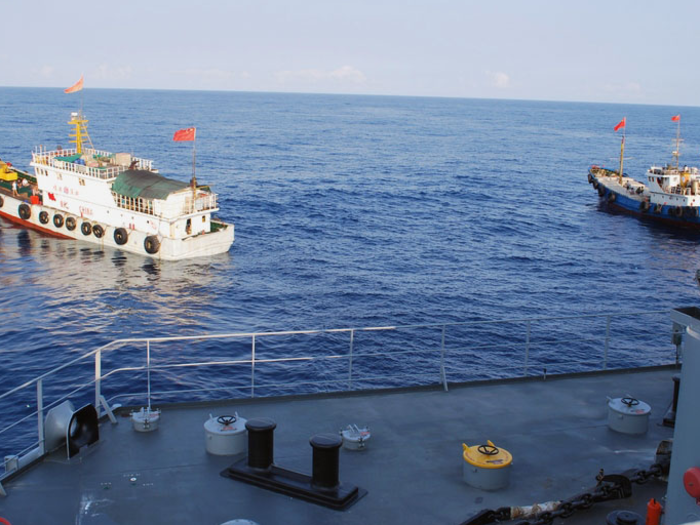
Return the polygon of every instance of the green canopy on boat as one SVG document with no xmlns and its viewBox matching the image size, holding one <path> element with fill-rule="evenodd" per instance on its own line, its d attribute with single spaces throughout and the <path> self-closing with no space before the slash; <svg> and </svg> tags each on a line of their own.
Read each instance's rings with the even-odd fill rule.
<svg viewBox="0 0 700 525">
<path fill-rule="evenodd" d="M 65 156 L 55 156 L 56 160 L 67 162 L 74 162 L 80 158 L 81 158 L 81 154 L 73 154 L 75 155 Z"/>
<path fill-rule="evenodd" d="M 118 194 L 133 198 L 156 199 L 165 200 L 171 194 L 189 187 L 188 183 L 166 178 L 159 174 L 145 170 L 128 170 L 119 174 L 112 185 L 112 191 Z"/>
</svg>

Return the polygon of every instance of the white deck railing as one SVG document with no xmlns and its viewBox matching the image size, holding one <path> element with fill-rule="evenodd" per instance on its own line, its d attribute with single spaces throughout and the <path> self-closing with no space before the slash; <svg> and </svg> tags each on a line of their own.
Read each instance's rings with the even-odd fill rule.
<svg viewBox="0 0 700 525">
<path fill-rule="evenodd" d="M 129 169 L 129 166 L 111 165 L 107 167 L 89 167 L 85 165 L 60 160 L 55 157 L 65 157 L 77 154 L 77 148 L 49 151 L 40 150 L 33 152 L 33 162 L 46 165 L 59 169 L 95 178 L 104 180 L 116 178 L 120 173 Z M 135 157 L 131 157 L 132 162 L 136 162 L 135 169 L 152 170 L 152 161 Z M 88 148 L 83 150 L 84 154 L 103 157 L 111 157 L 113 153 L 105 151 Z"/>
<path fill-rule="evenodd" d="M 20 466 L 44 454 L 43 421 L 48 410 L 68 399 L 94 403 L 99 413 L 106 403 L 122 402 L 138 406 L 152 402 L 225 399 L 249 397 L 435 384 L 447 391 L 449 383 L 489 379 L 552 375 L 561 373 L 679 363 L 680 337 L 672 345 L 672 328 L 668 310 L 647 312 L 374 327 L 139 338 L 116 340 L 59 366 L 0 395 L 0 415 L 14 396 L 19 396 L 24 404 L 35 396 L 35 405 L 20 419 L 11 423 L 0 421 L 0 442 L 7 442 L 6 433 L 36 421 L 35 431 L 23 432 L 37 440 L 17 454 Z M 71 384 L 69 393 L 54 385 Z M 217 380 L 211 380 L 213 370 Z"/>
</svg>

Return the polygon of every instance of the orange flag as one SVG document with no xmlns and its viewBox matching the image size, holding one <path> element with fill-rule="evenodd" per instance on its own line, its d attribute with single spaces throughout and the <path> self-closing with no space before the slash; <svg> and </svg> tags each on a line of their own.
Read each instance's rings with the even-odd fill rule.
<svg viewBox="0 0 700 525">
<path fill-rule="evenodd" d="M 626 117 L 623 117 L 622 121 L 621 121 L 614 127 L 614 131 L 618 131 L 620 128 L 624 128 L 626 124 Z"/>
<path fill-rule="evenodd" d="M 176 131 L 173 137 L 173 141 L 194 141 L 196 133 L 196 128 L 189 128 Z"/>
<path fill-rule="evenodd" d="M 64 93 L 73 93 L 79 91 L 83 89 L 83 84 L 84 80 L 82 74 L 81 77 L 79 81 L 72 86 L 64 90 Z"/>
<path fill-rule="evenodd" d="M 670 119 L 673 121 L 680 121 L 680 113 L 679 115 L 674 116 Z"/>
</svg>

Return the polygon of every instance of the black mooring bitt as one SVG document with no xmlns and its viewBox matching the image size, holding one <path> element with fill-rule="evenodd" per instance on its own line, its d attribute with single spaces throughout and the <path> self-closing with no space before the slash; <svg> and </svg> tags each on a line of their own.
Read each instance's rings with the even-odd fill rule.
<svg viewBox="0 0 700 525">
<path fill-rule="evenodd" d="M 264 418 L 250 420 L 246 423 L 249 444 L 248 457 L 240 460 L 221 472 L 222 476 L 245 482 L 269 490 L 338 510 L 345 510 L 365 495 L 368 491 L 338 481 L 338 454 L 342 441 L 338 435 L 325 434 L 312 437 L 310 443 L 313 449 L 313 475 L 311 476 L 276 466 L 273 462 L 273 433 L 276 425 L 272 420 Z"/>
</svg>

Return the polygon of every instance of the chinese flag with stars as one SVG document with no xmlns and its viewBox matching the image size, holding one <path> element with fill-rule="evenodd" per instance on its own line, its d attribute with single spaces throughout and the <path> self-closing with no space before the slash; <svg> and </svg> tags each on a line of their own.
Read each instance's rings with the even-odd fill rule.
<svg viewBox="0 0 700 525">
<path fill-rule="evenodd" d="M 176 131 L 173 137 L 173 141 L 194 141 L 196 133 L 196 128 L 189 128 Z"/>
</svg>

